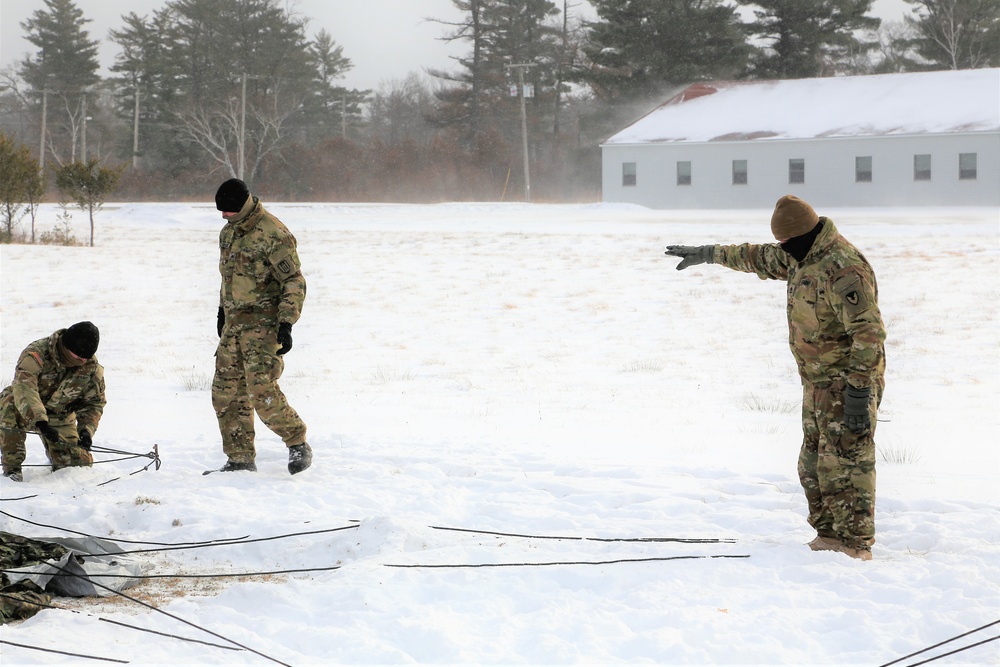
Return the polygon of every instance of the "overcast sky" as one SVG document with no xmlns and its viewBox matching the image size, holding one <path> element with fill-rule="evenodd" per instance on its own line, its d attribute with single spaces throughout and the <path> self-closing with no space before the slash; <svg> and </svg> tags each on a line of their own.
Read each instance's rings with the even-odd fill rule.
<svg viewBox="0 0 1000 667">
<path fill-rule="evenodd" d="M 438 39 L 447 33 L 447 26 L 424 20 L 430 18 L 454 21 L 462 18 L 462 13 L 454 7 L 452 0 L 287 0 L 293 11 L 310 19 L 307 31 L 310 38 L 321 29 L 326 29 L 355 66 L 343 82 L 349 88 L 378 89 L 381 83 L 395 79 L 401 79 L 411 72 L 421 73 L 426 68 L 453 69 L 452 56 L 464 54 L 468 47 L 463 43 L 449 44 Z M 105 68 L 112 64 L 118 47 L 107 39 L 108 31 L 122 27 L 121 15 L 129 12 L 149 16 L 166 5 L 167 0 L 75 0 L 76 5 L 90 21 L 84 27 L 91 39 L 101 39 L 100 59 Z M 0 0 L 0 68 L 6 69 L 34 51 L 34 46 L 22 38 L 23 30 L 20 25 L 36 11 L 46 8 L 43 0 Z M 899 21 L 910 8 L 901 0 L 875 0 L 874 13 L 884 20 Z M 577 10 L 591 18 L 595 15 L 585 0 L 576 0 Z"/>
</svg>

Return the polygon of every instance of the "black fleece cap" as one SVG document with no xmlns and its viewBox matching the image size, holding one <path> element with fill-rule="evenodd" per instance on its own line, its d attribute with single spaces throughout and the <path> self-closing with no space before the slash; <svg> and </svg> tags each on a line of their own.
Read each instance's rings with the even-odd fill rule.
<svg viewBox="0 0 1000 667">
<path fill-rule="evenodd" d="M 242 180 L 235 178 L 231 178 L 223 183 L 219 188 L 215 196 L 217 210 L 225 212 L 240 212 L 250 195 L 248 187 Z"/>
<path fill-rule="evenodd" d="M 92 323 L 88 321 L 84 321 L 75 324 L 65 330 L 61 339 L 64 347 L 77 356 L 86 359 L 93 357 L 98 348 L 100 336 L 98 328 Z"/>
</svg>

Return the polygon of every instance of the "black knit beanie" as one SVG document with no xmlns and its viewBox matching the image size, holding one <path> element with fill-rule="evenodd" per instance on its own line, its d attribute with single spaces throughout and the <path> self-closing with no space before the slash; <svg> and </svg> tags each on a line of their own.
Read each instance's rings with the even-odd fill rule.
<svg viewBox="0 0 1000 667">
<path fill-rule="evenodd" d="M 99 347 L 99 329 L 92 322 L 84 321 L 75 324 L 64 331 L 61 338 L 63 347 L 77 356 L 86 359 L 93 357 Z"/>
<path fill-rule="evenodd" d="M 247 185 L 241 179 L 231 178 L 223 183 L 219 188 L 215 196 L 217 210 L 225 212 L 240 212 L 250 195 Z"/>
</svg>

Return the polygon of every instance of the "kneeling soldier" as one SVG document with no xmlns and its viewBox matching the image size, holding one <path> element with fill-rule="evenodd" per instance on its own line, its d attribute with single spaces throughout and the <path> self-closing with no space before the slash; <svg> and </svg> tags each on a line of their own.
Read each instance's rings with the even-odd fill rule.
<svg viewBox="0 0 1000 667">
<path fill-rule="evenodd" d="M 93 462 L 90 447 L 106 404 L 104 370 L 95 357 L 99 342 L 99 329 L 89 321 L 83 321 L 32 343 L 21 353 L 16 366 L 13 383 L 0 393 L 0 447 L 3 475 L 14 481 L 22 481 L 21 467 L 26 455 L 25 448 L 26 433 L 34 431 L 40 435 L 53 470 L 71 466 L 90 466 Z"/>
</svg>

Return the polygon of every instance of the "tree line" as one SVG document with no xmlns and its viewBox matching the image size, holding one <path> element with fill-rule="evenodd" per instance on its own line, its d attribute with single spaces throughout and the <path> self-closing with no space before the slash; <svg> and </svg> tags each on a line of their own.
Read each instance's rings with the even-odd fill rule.
<svg viewBox="0 0 1000 667">
<path fill-rule="evenodd" d="M 911 10 L 901 23 L 884 25 L 870 14 L 872 0 L 590 0 L 597 19 L 586 19 L 572 0 L 451 0 L 462 18 L 453 22 L 427 17 L 441 25 L 442 38 L 462 47 L 453 69 L 416 72 L 373 91 L 348 88 L 342 82 L 354 63 L 328 31 L 307 35 L 307 21 L 278 0 L 167 0 L 150 17 L 128 12 L 106 38 L 119 47 L 108 77 L 101 77 L 97 41 L 86 31 L 87 18 L 72 0 L 49 0 L 20 25 L 34 51 L 0 76 L 0 133 L 19 156 L 26 149 L 38 164 L 43 196 L 55 182 L 55 174 L 71 165 L 90 165 L 90 175 L 117 170 L 115 197 L 131 200 L 204 200 L 225 177 L 243 177 L 254 190 L 278 200 L 367 201 L 522 200 L 529 172 L 533 199 L 541 202 L 599 199 L 601 141 L 687 84 L 708 80 L 771 79 L 1000 66 L 1000 0 L 906 0 Z M 524 142 L 528 147 L 527 169 L 522 169 Z"/>
</svg>

